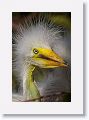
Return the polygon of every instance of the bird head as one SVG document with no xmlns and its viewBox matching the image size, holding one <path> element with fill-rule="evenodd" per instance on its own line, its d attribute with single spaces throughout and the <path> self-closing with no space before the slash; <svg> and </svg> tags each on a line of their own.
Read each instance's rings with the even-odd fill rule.
<svg viewBox="0 0 89 120">
<path fill-rule="evenodd" d="M 32 51 L 32 57 L 29 59 L 32 61 L 30 61 L 32 65 L 34 65 L 38 66 L 42 68 L 48 68 L 63 67 L 67 67 L 66 61 L 65 63 L 64 60 L 61 58 L 63 57 L 61 57 L 57 54 L 50 48 L 33 48 Z"/>
<path fill-rule="evenodd" d="M 63 52 L 65 56 L 66 54 L 66 48 L 64 43 L 62 42 L 64 42 L 60 34 L 60 30 L 57 29 L 53 27 L 52 28 L 48 27 L 45 23 L 39 23 L 37 24 L 29 27 L 29 29 L 26 29 L 21 27 L 20 33 L 14 38 L 17 39 L 17 44 L 15 45 L 16 49 L 16 55 L 18 63 L 19 67 L 20 65 L 20 69 L 21 71 L 21 66 L 25 65 L 29 66 L 32 65 L 37 66 L 41 68 L 48 68 L 63 67 L 67 67 L 68 65 L 63 58 L 64 58 L 63 54 L 62 54 Z M 56 53 L 54 47 L 56 43 L 56 45 L 59 44 L 60 49 L 60 53 Z M 58 40 L 58 43 L 57 42 Z M 25 64 L 26 63 L 28 64 Z"/>
</svg>

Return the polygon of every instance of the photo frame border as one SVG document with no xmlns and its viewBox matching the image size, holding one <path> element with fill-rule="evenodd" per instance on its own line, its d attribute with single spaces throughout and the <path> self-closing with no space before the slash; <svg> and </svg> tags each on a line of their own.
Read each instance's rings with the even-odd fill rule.
<svg viewBox="0 0 89 120">
<path fill-rule="evenodd" d="M 22 3 L 20 1 L 14 0 L 16 1 L 5 2 L 7 3 L 4 2 L 0 5 L 1 9 L 0 17 L 1 15 L 1 28 L 3 29 L 0 29 L 1 35 L 1 42 L 2 44 L 0 46 L 2 52 L 1 59 L 1 67 L 0 69 L 1 73 L 0 80 L 1 78 L 0 85 L 0 91 L 1 100 L 0 104 L 1 108 L 0 107 L 0 112 L 4 114 L 83 114 L 83 4 L 82 0 L 76 0 L 74 1 L 70 0 L 64 1 L 66 0 L 61 0 L 57 1 L 53 0 L 54 1 L 50 0 L 45 1 L 39 0 L 34 4 L 34 1 L 30 0 L 32 1 L 27 0 L 27 2 L 30 4 L 25 4 L 26 0 L 23 0 Z M 71 12 L 71 102 L 12 102 L 12 12 Z M 15 3 L 17 2 L 18 4 Z"/>
</svg>

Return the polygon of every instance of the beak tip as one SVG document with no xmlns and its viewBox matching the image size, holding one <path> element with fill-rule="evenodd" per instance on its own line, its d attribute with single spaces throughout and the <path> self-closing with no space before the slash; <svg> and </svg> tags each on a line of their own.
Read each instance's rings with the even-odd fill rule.
<svg viewBox="0 0 89 120">
<path fill-rule="evenodd" d="M 70 66 L 69 65 L 67 61 L 64 61 L 64 66 L 66 67 Z"/>
</svg>

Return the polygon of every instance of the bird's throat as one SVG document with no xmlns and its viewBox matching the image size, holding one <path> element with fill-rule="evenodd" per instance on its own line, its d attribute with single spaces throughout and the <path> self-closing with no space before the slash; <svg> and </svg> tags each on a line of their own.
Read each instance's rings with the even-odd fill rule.
<svg viewBox="0 0 89 120">
<path fill-rule="evenodd" d="M 26 83 L 26 88 L 27 96 L 29 96 L 29 98 L 33 99 L 40 98 L 40 94 L 36 84 L 33 78 L 33 73 L 35 69 L 35 66 L 31 65 L 30 65 L 27 70 L 27 74 Z M 39 99 L 38 100 L 39 102 Z"/>
</svg>

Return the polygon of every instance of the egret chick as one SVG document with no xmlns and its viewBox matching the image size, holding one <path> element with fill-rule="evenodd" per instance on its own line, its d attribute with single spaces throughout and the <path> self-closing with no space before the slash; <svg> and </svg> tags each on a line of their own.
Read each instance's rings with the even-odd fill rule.
<svg viewBox="0 0 89 120">
<path fill-rule="evenodd" d="M 61 31 L 60 27 L 55 26 L 51 21 L 46 21 L 45 16 L 42 20 L 41 17 L 37 20 L 29 19 L 29 18 L 25 20 L 23 24 L 18 26 L 17 31 L 15 34 L 13 32 L 13 39 L 15 42 L 13 45 L 14 55 L 15 53 L 15 58 L 13 62 L 13 67 L 15 71 L 16 71 L 18 75 L 17 75 L 23 82 L 23 96 L 25 96 L 25 100 L 34 99 L 38 99 L 39 102 L 41 97 L 39 89 L 36 83 L 36 81 L 33 76 L 33 73 L 36 68 L 37 67 L 47 69 L 59 67 L 66 67 L 68 66 L 64 59 L 60 56 L 62 55 L 57 54 L 53 48 L 53 44 L 54 45 L 56 41 L 60 41 L 62 40 Z"/>
</svg>

